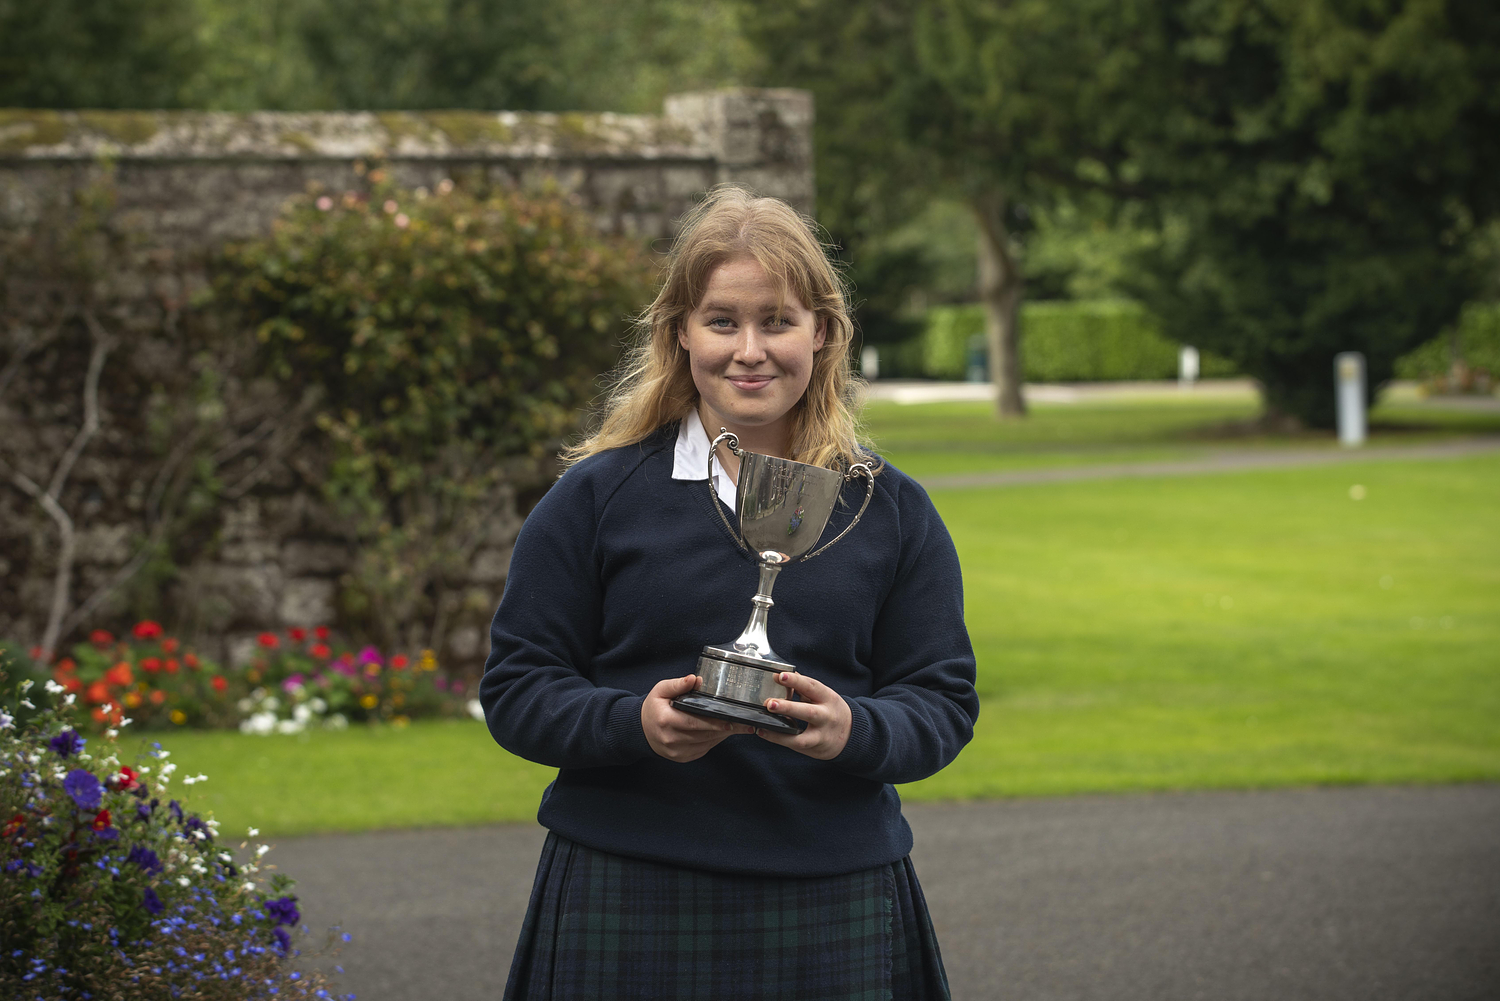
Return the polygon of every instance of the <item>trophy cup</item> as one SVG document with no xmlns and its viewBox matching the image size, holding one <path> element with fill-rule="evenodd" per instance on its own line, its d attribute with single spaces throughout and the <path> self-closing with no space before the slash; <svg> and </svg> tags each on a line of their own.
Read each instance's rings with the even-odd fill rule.
<svg viewBox="0 0 1500 1001">
<path fill-rule="evenodd" d="M 798 670 L 775 653 L 768 640 L 767 625 L 774 582 L 786 563 L 813 558 L 843 538 L 862 517 L 874 493 L 874 475 L 866 463 L 853 464 L 847 473 L 739 449 L 737 436 L 723 428 L 710 447 L 708 485 L 713 506 L 738 544 L 759 557 L 759 584 L 748 623 L 738 638 L 729 643 L 703 647 L 695 672 L 701 679 L 697 689 L 673 699 L 673 705 L 686 712 L 787 734 L 803 732 L 806 722 L 767 711 L 764 703 L 771 698 L 792 700 L 792 690 L 776 681 L 777 673 Z M 719 443 L 725 443 L 740 460 L 737 488 L 738 533 L 729 523 L 713 487 L 712 462 Z M 865 500 L 849 525 L 827 544 L 809 553 L 820 539 L 845 482 L 859 475 L 868 481 Z"/>
</svg>

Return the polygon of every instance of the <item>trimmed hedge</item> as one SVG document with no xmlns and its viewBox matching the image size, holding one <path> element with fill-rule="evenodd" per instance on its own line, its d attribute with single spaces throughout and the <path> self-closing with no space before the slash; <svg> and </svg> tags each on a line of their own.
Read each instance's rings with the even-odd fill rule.
<svg viewBox="0 0 1500 1001">
<path fill-rule="evenodd" d="M 1483 374 L 1484 382 L 1489 386 L 1500 374 L 1500 302 L 1476 302 L 1466 305 L 1459 319 L 1457 331 L 1460 353 L 1466 367 L 1474 375 Z M 1450 330 L 1444 332 L 1396 362 L 1396 373 L 1399 378 L 1418 380 L 1435 388 L 1450 376 Z M 1465 389 L 1471 387 L 1450 387 L 1454 389 Z"/>
<path fill-rule="evenodd" d="M 1177 378 L 1179 346 L 1163 337 L 1154 318 L 1141 305 L 1128 301 L 1043 301 L 1027 303 L 1022 306 L 1022 358 L 1027 382 L 1116 381 Z M 913 346 L 906 348 L 900 367 L 933 379 L 965 379 L 971 338 L 984 337 L 984 308 L 978 304 L 933 308 L 928 312 L 926 327 Z M 1205 353 L 1201 359 L 1201 376 L 1220 377 L 1236 374 L 1233 364 Z"/>
</svg>

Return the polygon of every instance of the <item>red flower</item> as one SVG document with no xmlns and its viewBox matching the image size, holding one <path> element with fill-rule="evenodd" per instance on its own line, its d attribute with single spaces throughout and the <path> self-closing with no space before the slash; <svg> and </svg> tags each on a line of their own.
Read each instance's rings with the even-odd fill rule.
<svg viewBox="0 0 1500 1001">
<path fill-rule="evenodd" d="M 159 689 L 151 692 L 149 697 L 152 704 L 155 705 L 160 705 L 165 699 L 165 692 Z"/>
<path fill-rule="evenodd" d="M 84 689 L 83 682 L 75 677 L 69 677 L 61 682 L 68 693 L 76 694 Z"/>
<path fill-rule="evenodd" d="M 113 686 L 124 687 L 133 683 L 134 677 L 130 665 L 123 661 L 114 665 L 106 672 L 104 680 Z"/>
<path fill-rule="evenodd" d="M 198 658 L 193 653 L 186 653 L 183 659 L 184 663 L 191 669 L 198 670 L 200 665 Z"/>
<path fill-rule="evenodd" d="M 279 645 L 279 639 L 274 633 L 264 632 L 257 637 L 257 641 L 260 646 L 270 649 L 275 648 Z"/>
<path fill-rule="evenodd" d="M 35 645 L 28 650 L 31 660 L 44 663 L 51 660 L 51 656 L 39 645 Z"/>
<path fill-rule="evenodd" d="M 402 670 L 409 664 L 409 660 L 405 654 L 395 654 L 390 661 L 390 667 L 394 670 Z"/>
<path fill-rule="evenodd" d="M 111 826 L 111 817 L 108 809 L 101 809 L 96 815 L 92 821 L 91 826 L 94 830 L 99 831 L 103 830 Z"/>
<path fill-rule="evenodd" d="M 331 650 L 325 643 L 317 643 L 312 646 L 309 652 L 315 657 L 321 659 L 325 659 L 331 655 Z"/>
<path fill-rule="evenodd" d="M 222 693 L 227 689 L 228 685 L 227 680 L 221 675 L 215 675 L 211 680 L 211 684 L 215 691 Z"/>
<path fill-rule="evenodd" d="M 161 669 L 162 663 L 159 658 L 151 657 L 149 658 L 144 658 L 140 663 L 141 668 L 148 673 L 156 673 Z"/>
<path fill-rule="evenodd" d="M 26 818 L 24 814 L 18 813 L 0 830 L 0 837 L 9 837 L 24 829 L 26 825 Z"/>
<path fill-rule="evenodd" d="M 138 787 L 138 773 L 129 766 L 122 766 L 118 775 L 113 778 L 114 787 L 118 790 L 125 791 Z"/>
<path fill-rule="evenodd" d="M 138 638 L 144 640 L 150 640 L 158 637 L 163 634 L 163 629 L 160 624 L 150 620 L 145 620 L 136 624 L 131 632 Z"/>
<path fill-rule="evenodd" d="M 164 666 L 166 671 L 170 674 L 176 674 L 179 668 L 179 662 L 173 658 L 168 658 L 165 662 Z"/>
<path fill-rule="evenodd" d="M 95 645 L 100 647 L 104 647 L 108 646 L 114 642 L 114 636 L 106 630 L 93 630 L 90 635 L 90 642 Z"/>
<path fill-rule="evenodd" d="M 76 663 L 70 658 L 62 658 L 55 667 L 55 675 L 67 674 L 76 670 Z"/>
<path fill-rule="evenodd" d="M 179 641 L 174 638 L 169 637 L 162 640 L 160 645 L 163 651 L 169 654 L 173 653 L 178 649 Z"/>
<path fill-rule="evenodd" d="M 294 627 L 289 630 L 289 635 L 292 640 L 299 643 L 305 640 L 307 635 L 306 629 L 298 627 Z"/>
<path fill-rule="evenodd" d="M 328 627 L 322 625 L 315 627 L 314 634 L 318 640 L 325 641 L 329 638 L 330 632 Z"/>
<path fill-rule="evenodd" d="M 102 681 L 96 681 L 88 686 L 86 696 L 88 702 L 97 704 L 101 704 L 109 702 L 111 698 L 107 685 Z M 103 718 L 96 714 L 95 719 Z"/>
</svg>

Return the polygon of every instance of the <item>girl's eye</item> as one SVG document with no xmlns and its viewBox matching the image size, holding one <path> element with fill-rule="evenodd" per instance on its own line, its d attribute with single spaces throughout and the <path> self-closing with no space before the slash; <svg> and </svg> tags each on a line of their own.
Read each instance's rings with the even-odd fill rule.
<svg viewBox="0 0 1500 1001">
<path fill-rule="evenodd" d="M 730 319 L 723 317 L 716 317 L 707 324 L 710 328 L 719 329 L 726 329 L 733 325 Z"/>
</svg>

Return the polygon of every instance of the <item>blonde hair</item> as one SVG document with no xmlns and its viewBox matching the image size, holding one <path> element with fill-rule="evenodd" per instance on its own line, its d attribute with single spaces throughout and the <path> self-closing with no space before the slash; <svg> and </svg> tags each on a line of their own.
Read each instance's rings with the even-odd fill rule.
<svg viewBox="0 0 1500 1001">
<path fill-rule="evenodd" d="M 663 266 L 662 284 L 656 298 L 637 320 L 635 341 L 616 373 L 602 407 L 602 419 L 596 431 L 563 452 L 563 460 L 570 464 L 601 451 L 638 443 L 667 423 L 682 419 L 699 401 L 686 350 L 679 343 L 678 332 L 701 301 L 712 271 L 729 259 L 748 256 L 757 261 L 780 287 L 780 295 L 794 297 L 825 324 L 825 345 L 816 353 L 807 390 L 792 409 L 790 459 L 835 469 L 869 460 L 854 411 L 854 387 L 849 358 L 853 330 L 844 283 L 824 252 L 812 223 L 778 198 L 758 197 L 739 185 L 720 185 L 686 216 Z"/>
</svg>

